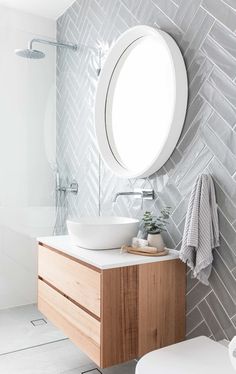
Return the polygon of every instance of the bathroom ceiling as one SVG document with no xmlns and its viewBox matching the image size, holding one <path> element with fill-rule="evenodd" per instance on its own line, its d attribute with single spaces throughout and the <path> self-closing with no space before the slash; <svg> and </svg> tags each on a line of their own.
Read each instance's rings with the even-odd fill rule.
<svg viewBox="0 0 236 374">
<path fill-rule="evenodd" d="M 72 5 L 75 0 L 0 0 L 0 5 L 4 5 L 4 6 L 24 11 L 33 14 L 53 19 L 56 19 L 65 12 L 66 9 Z"/>
</svg>

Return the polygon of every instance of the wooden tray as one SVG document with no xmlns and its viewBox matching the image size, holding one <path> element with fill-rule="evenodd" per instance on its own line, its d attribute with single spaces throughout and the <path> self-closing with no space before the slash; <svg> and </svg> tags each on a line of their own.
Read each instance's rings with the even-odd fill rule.
<svg viewBox="0 0 236 374">
<path fill-rule="evenodd" d="M 153 256 L 151 257 L 165 256 L 169 254 L 169 252 L 166 248 L 164 251 L 156 253 L 149 253 L 137 251 L 133 249 L 131 248 L 133 247 L 128 247 L 127 250 L 128 253 L 144 256 Z"/>
</svg>

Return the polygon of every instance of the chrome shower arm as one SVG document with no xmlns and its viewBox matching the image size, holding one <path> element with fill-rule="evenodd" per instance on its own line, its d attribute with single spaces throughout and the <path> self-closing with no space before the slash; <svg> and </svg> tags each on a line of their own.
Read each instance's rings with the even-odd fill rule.
<svg viewBox="0 0 236 374">
<path fill-rule="evenodd" d="M 35 38 L 29 42 L 29 49 L 33 49 L 33 43 L 39 43 L 44 44 L 51 45 L 56 47 L 69 48 L 75 51 L 79 48 L 78 47 L 76 44 L 68 44 L 60 42 L 55 42 L 47 40 Z"/>
</svg>

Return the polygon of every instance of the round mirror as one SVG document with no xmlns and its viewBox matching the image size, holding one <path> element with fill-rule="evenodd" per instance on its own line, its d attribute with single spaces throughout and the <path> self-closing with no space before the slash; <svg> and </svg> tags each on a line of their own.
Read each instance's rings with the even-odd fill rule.
<svg viewBox="0 0 236 374">
<path fill-rule="evenodd" d="M 95 119 L 97 139 L 101 155 L 105 163 L 116 175 L 129 178 L 136 177 L 146 177 L 157 171 L 169 158 L 175 147 L 181 132 L 185 116 L 187 103 L 187 77 L 184 62 L 180 51 L 174 40 L 165 32 L 146 26 L 137 26 L 124 33 L 117 41 L 109 53 L 101 73 L 97 89 Z"/>
</svg>

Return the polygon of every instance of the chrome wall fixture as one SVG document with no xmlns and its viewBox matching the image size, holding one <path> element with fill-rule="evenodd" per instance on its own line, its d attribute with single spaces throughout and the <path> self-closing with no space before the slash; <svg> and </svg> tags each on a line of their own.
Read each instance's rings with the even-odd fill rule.
<svg viewBox="0 0 236 374">
<path fill-rule="evenodd" d="M 55 42 L 48 40 L 36 38 L 33 38 L 29 43 L 29 49 L 33 49 L 33 43 L 37 42 L 38 43 L 46 44 L 51 45 L 58 47 L 67 48 L 74 50 L 76 50 L 78 49 L 78 45 L 70 43 L 64 43 L 59 41 Z"/>
<path fill-rule="evenodd" d="M 78 184 L 76 180 L 72 180 L 70 184 L 67 186 L 63 186 L 61 185 L 59 173 L 57 171 L 56 178 L 56 190 L 57 192 L 70 193 L 77 194 L 78 192 Z"/>
<path fill-rule="evenodd" d="M 64 186 L 64 187 L 62 186 L 57 188 L 57 191 L 62 192 L 68 193 L 72 193 L 77 194 L 78 192 L 78 185 L 77 181 L 73 180 L 69 185 L 70 186 Z"/>
<path fill-rule="evenodd" d="M 133 191 L 123 192 L 119 192 L 114 196 L 113 203 L 115 203 L 116 202 L 118 197 L 121 196 L 132 196 L 137 199 L 148 200 L 153 200 L 154 198 L 154 190 L 152 189 L 137 189 Z"/>
<path fill-rule="evenodd" d="M 33 43 L 39 43 L 53 46 L 58 47 L 72 49 L 70 50 L 77 51 L 79 46 L 75 44 L 65 43 L 58 41 L 54 42 L 49 40 L 34 38 L 28 44 L 28 48 L 26 49 L 16 49 L 15 51 L 16 55 L 17 55 L 24 58 L 33 59 L 41 59 L 45 57 L 45 53 L 39 50 L 35 49 L 33 49 Z"/>
<path fill-rule="evenodd" d="M 28 43 L 28 48 L 26 49 L 15 49 L 15 54 L 21 57 L 29 59 L 42 59 L 45 57 L 45 53 L 39 50 L 33 48 L 33 43 L 39 43 L 53 46 L 61 48 L 65 48 L 70 49 L 74 51 L 78 51 L 80 47 L 81 48 L 85 48 L 96 51 L 97 52 L 98 64 L 97 72 L 97 76 L 99 76 L 101 71 L 102 57 L 102 49 L 100 48 L 97 49 L 89 46 L 78 44 L 66 43 L 58 41 L 52 41 L 44 39 L 34 38 Z"/>
</svg>

